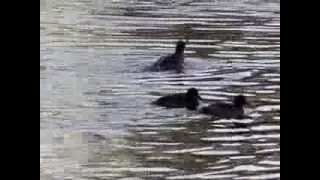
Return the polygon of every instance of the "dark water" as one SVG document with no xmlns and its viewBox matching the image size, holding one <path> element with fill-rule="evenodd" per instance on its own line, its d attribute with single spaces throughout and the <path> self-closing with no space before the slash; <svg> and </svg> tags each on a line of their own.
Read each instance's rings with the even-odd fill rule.
<svg viewBox="0 0 320 180">
<path fill-rule="evenodd" d="M 192 0 L 171 1 L 167 0 L 141 1 L 113 0 L 103 1 L 75 0 L 51 1 L 40 0 L 40 179 L 123 179 L 235 179 L 239 180 L 262 179 L 280 179 L 280 0 L 218 0 L 214 1 Z M 229 100 L 240 92 L 246 95 L 255 108 L 247 110 L 253 118 L 241 120 L 224 120 L 210 121 L 209 117 L 182 109 L 170 110 L 150 105 L 151 101 L 164 94 L 175 92 L 181 92 L 190 87 L 197 87 L 205 100 Z M 186 71 L 180 75 L 170 72 L 153 73 L 140 71 L 160 56 L 172 52 L 176 41 L 184 38 L 190 39 L 186 51 Z"/>
</svg>

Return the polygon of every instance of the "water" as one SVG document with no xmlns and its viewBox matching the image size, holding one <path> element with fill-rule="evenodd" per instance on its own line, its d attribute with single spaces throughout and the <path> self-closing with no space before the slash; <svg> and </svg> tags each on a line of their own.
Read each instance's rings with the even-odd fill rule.
<svg viewBox="0 0 320 180">
<path fill-rule="evenodd" d="M 40 0 L 40 179 L 191 179 L 233 179 L 237 180 L 264 179 L 280 179 L 280 1 L 274 0 L 217 0 L 213 1 L 193 0 L 170 1 L 166 0 L 143 1 L 139 0 L 114 0 L 110 1 L 94 0 L 75 0 L 53 1 Z M 182 92 L 191 87 L 199 88 L 201 96 L 207 100 L 230 100 L 235 94 L 244 93 L 255 107 L 247 111 L 253 118 L 240 120 L 229 120 L 221 119 L 211 122 L 209 117 L 182 109 L 166 109 L 149 104 L 161 95 L 176 92 Z M 186 60 L 185 72 L 181 74 L 170 72 L 143 72 L 142 69 L 152 63 L 160 56 L 173 52 L 176 40 L 185 38 L 190 39 L 185 52 Z"/>
</svg>

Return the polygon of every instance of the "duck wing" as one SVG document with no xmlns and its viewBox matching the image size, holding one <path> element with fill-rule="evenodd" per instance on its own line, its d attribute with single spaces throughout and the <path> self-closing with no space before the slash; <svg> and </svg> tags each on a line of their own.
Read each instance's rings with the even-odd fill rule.
<svg viewBox="0 0 320 180">
<path fill-rule="evenodd" d="M 231 109 L 232 109 L 232 105 L 231 104 L 221 103 L 214 103 L 202 108 L 201 111 L 202 113 L 209 114 L 218 114 L 223 111 L 227 111 Z"/>
<path fill-rule="evenodd" d="M 164 68 L 162 67 L 168 66 L 168 63 L 169 65 L 171 58 L 172 60 L 172 56 L 170 53 L 169 55 L 160 57 L 153 65 L 154 69 L 158 70 L 162 70 Z"/>
<path fill-rule="evenodd" d="M 174 94 L 166 96 L 164 96 L 153 102 L 153 104 L 170 108 L 181 108 L 185 107 L 186 102 L 185 98 L 186 99 L 185 93 L 180 93 L 178 94 Z"/>
<path fill-rule="evenodd" d="M 237 108 L 232 105 L 233 104 L 221 103 L 214 103 L 216 104 L 212 104 L 206 107 L 203 107 L 201 110 L 202 113 L 218 117 L 225 118 L 236 118 L 242 115 L 243 114 L 243 110 L 241 108 Z"/>
<path fill-rule="evenodd" d="M 152 69 L 155 70 L 159 70 L 157 71 L 164 70 L 176 70 L 181 71 L 181 70 L 183 67 L 182 63 L 183 61 L 183 56 L 175 54 L 169 54 L 169 55 L 161 57 L 153 64 Z"/>
</svg>

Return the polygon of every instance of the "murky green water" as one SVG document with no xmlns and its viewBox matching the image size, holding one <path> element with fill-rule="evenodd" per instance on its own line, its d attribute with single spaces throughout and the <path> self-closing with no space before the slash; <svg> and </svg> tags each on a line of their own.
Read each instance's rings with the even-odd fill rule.
<svg viewBox="0 0 320 180">
<path fill-rule="evenodd" d="M 170 1 L 166 0 L 148 1 L 133 0 L 129 1 L 124 0 L 102 1 L 78 0 L 50 1 L 40 0 L 40 179 L 216 179 L 280 179 L 280 1 L 264 0 L 237 1 L 221 0 L 212 1 L 192 0 Z M 256 108 L 250 110 L 251 119 L 210 121 L 208 117 L 182 109 L 166 109 L 149 104 L 161 95 L 176 92 L 182 92 L 190 87 L 199 88 L 201 95 L 207 100 L 229 100 L 235 95 L 242 92 Z M 186 60 L 185 72 L 181 74 L 169 72 L 145 72 L 141 70 L 152 63 L 160 56 L 173 52 L 176 41 L 181 38 L 189 38 L 185 54 Z M 236 127 L 234 122 L 247 124 L 243 127 Z"/>
</svg>

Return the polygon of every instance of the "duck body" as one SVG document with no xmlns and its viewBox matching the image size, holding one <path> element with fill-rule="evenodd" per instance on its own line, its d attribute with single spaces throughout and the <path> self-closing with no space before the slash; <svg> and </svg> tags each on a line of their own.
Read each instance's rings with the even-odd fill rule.
<svg viewBox="0 0 320 180">
<path fill-rule="evenodd" d="M 181 71 L 183 68 L 184 59 L 184 55 L 182 54 L 169 54 L 169 55 L 159 58 L 157 62 L 156 62 L 152 65 L 152 69 L 158 71 L 165 71 L 172 70 Z"/>
<path fill-rule="evenodd" d="M 189 109 L 195 110 L 198 105 L 199 105 L 198 100 L 199 98 L 200 100 L 202 99 L 199 94 L 197 89 L 193 88 L 189 88 L 186 93 L 178 93 L 165 96 L 161 97 L 152 103 L 159 106 L 163 106 L 169 108 L 185 108 L 185 107 Z"/>
<path fill-rule="evenodd" d="M 176 45 L 175 53 L 167 55 L 167 56 L 160 57 L 151 67 L 151 70 L 158 71 L 162 71 L 175 70 L 179 72 L 181 72 L 183 68 L 184 60 L 184 56 L 185 42 L 181 41 L 178 41 Z"/>
<path fill-rule="evenodd" d="M 244 112 L 244 105 L 248 105 L 249 104 L 246 99 L 243 95 L 239 95 L 234 98 L 233 103 L 230 103 L 220 102 L 208 105 L 209 106 L 199 107 L 199 106 L 195 109 L 199 110 L 197 111 L 203 114 L 210 115 L 217 118 L 222 118 L 229 119 L 233 118 L 237 119 L 241 119 L 245 117 Z M 193 107 L 192 107 L 193 109 L 195 108 Z"/>
<path fill-rule="evenodd" d="M 154 104 L 170 108 L 181 108 L 185 107 L 186 101 L 186 94 L 184 93 L 180 93 L 178 94 L 174 94 L 161 97 L 157 100 L 152 103 Z"/>
<path fill-rule="evenodd" d="M 219 118 L 224 118 L 229 119 L 234 118 L 238 119 L 243 117 L 244 113 L 244 111 L 243 107 L 238 107 L 232 104 L 224 103 L 216 103 L 199 109 L 199 112 L 204 114 L 213 116 Z"/>
</svg>

